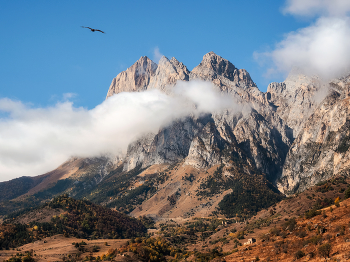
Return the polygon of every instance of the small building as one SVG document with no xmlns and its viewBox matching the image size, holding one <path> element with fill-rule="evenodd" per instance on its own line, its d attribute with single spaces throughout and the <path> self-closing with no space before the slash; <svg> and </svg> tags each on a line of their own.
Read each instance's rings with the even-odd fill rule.
<svg viewBox="0 0 350 262">
<path fill-rule="evenodd" d="M 256 242 L 256 239 L 255 238 L 251 238 L 249 239 L 248 240 L 248 241 L 243 244 L 245 245 L 249 245 Z"/>
</svg>

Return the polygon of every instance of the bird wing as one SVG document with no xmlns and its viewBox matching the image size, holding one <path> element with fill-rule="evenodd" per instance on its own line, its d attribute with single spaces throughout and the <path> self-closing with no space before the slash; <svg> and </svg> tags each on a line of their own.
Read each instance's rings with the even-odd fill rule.
<svg viewBox="0 0 350 262">
<path fill-rule="evenodd" d="M 81 26 L 83 28 L 87 28 L 94 32 L 94 31 L 98 31 L 102 33 L 106 33 L 103 31 L 98 29 L 94 29 L 89 27 Z"/>
</svg>

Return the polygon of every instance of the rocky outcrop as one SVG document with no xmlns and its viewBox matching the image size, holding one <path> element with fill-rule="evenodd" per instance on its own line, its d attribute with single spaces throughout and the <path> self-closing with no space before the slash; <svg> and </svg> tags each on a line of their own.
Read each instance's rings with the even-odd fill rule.
<svg viewBox="0 0 350 262">
<path fill-rule="evenodd" d="M 142 87 L 134 88 L 134 79 L 125 80 L 123 84 L 124 90 L 137 91 L 149 89 L 158 89 L 170 93 L 177 80 L 188 81 L 197 79 L 214 83 L 219 90 L 234 98 L 237 104 L 224 112 L 216 112 L 200 119 L 192 117 L 176 121 L 169 126 L 162 129 L 156 134 L 146 136 L 131 144 L 124 159 L 124 170 L 128 171 L 139 165 L 146 167 L 153 164 L 174 163 L 186 158 L 185 163 L 200 168 L 208 168 L 214 165 L 225 162 L 228 158 L 220 152 L 224 149 L 218 145 L 226 144 L 232 152 L 243 152 L 257 168 L 266 173 L 272 181 L 281 174 L 284 160 L 293 138 L 290 129 L 275 111 L 275 108 L 266 102 L 265 94 L 258 89 L 247 71 L 243 69 L 237 69 L 231 62 L 211 52 L 203 56 L 202 62 L 190 72 L 185 66 L 174 58 L 170 60 L 165 57 L 162 57 L 156 70 L 148 72 L 149 80 L 148 85 L 144 80 Z M 139 67 L 144 68 L 145 63 L 140 62 L 142 58 L 125 72 L 133 72 L 140 71 Z M 110 88 L 108 94 L 116 93 L 121 88 Z M 121 73 L 113 80 L 112 85 L 118 79 L 125 73 Z"/>
<path fill-rule="evenodd" d="M 203 127 L 210 119 L 210 116 L 205 116 L 198 119 L 189 117 L 182 120 L 175 121 L 170 125 L 159 130 L 158 134 L 151 134 L 139 139 L 130 145 L 129 145 L 125 159 L 124 170 L 127 171 L 132 169 L 141 164 L 143 168 L 154 164 L 169 163 L 174 163 L 183 160 L 188 154 L 191 143 L 192 140 Z"/>
<path fill-rule="evenodd" d="M 274 108 L 277 113 L 293 131 L 293 137 L 295 138 L 303 127 L 304 124 L 315 109 L 326 96 L 329 90 L 329 88 L 316 77 L 308 77 L 299 73 L 294 69 L 283 83 L 272 83 L 268 86 L 266 94 L 265 94 L 267 102 Z"/>
<path fill-rule="evenodd" d="M 187 81 L 189 80 L 189 71 L 186 66 L 182 63 L 175 59 L 174 57 L 170 60 L 164 56 L 160 60 L 156 71 L 154 75 L 151 79 L 149 84 L 148 89 L 159 89 L 165 91 L 166 87 L 170 87 L 175 85 L 178 80 Z"/>
<path fill-rule="evenodd" d="M 209 54 L 204 55 L 201 63 L 191 71 L 190 76 L 190 80 L 198 79 L 211 82 L 216 86 L 223 92 L 226 92 L 230 94 L 235 97 L 238 103 L 248 103 L 255 108 L 257 102 L 260 103 L 264 100 L 264 96 L 262 92 L 258 89 L 247 71 L 243 69 L 237 69 L 232 63 L 225 59 L 219 56 L 212 52 L 207 53 Z"/>
<path fill-rule="evenodd" d="M 140 91 L 150 89 L 157 89 L 170 93 L 177 80 L 186 81 L 195 80 L 210 81 L 221 91 L 234 98 L 237 104 L 230 109 L 200 118 L 189 117 L 178 120 L 154 134 L 148 134 L 128 146 L 127 152 L 123 159 L 123 170 L 128 171 L 138 166 L 146 167 L 154 164 L 175 163 L 185 159 L 184 163 L 200 169 L 205 169 L 220 164 L 229 165 L 236 161 L 244 161 L 264 173 L 269 180 L 274 182 L 278 179 L 279 190 L 286 193 L 303 190 L 324 178 L 328 178 L 347 166 L 347 158 L 339 155 L 336 150 L 340 142 L 330 138 L 329 134 L 339 133 L 341 129 L 327 131 L 331 123 L 346 123 L 346 105 L 337 105 L 341 99 L 336 94 L 343 98 L 347 90 L 346 79 L 333 84 L 333 94 L 323 101 L 330 89 L 316 77 L 307 77 L 293 70 L 283 83 L 270 83 L 266 93 L 261 92 L 257 87 L 246 70 L 236 68 L 231 62 L 211 52 L 203 56 L 202 62 L 190 72 L 183 64 L 174 58 L 168 59 L 162 56 L 158 66 L 144 56 L 127 70 L 121 73 L 113 80 L 107 96 L 124 91 Z"/>
<path fill-rule="evenodd" d="M 222 84 L 229 81 L 234 84 L 243 88 L 256 87 L 249 74 L 245 69 L 237 69 L 232 63 L 225 59 L 217 55 L 213 52 L 209 52 L 208 54 L 204 55 L 201 63 L 196 67 L 192 71 L 190 75 L 190 79 L 201 79 L 214 82 L 217 86 L 221 87 Z"/>
<path fill-rule="evenodd" d="M 267 174 L 269 178 L 273 181 L 281 175 L 283 163 L 293 139 L 291 130 L 275 111 L 275 107 L 270 103 L 266 102 L 265 94 L 258 89 L 248 73 L 243 69 L 237 69 L 233 64 L 217 55 L 211 52 L 203 56 L 203 61 L 191 71 L 190 79 L 199 79 L 213 82 L 221 91 L 225 92 L 234 97 L 237 102 L 237 106 L 235 109 L 216 113 L 213 117 L 218 129 L 222 129 L 222 123 L 228 123 L 232 132 L 243 150 L 248 154 L 258 168 Z"/>
<path fill-rule="evenodd" d="M 125 71 L 124 71 L 119 74 L 113 79 L 109 89 L 107 93 L 107 98 L 115 94 L 122 92 L 130 92 L 141 91 L 147 89 L 151 78 L 154 75 L 157 68 L 157 64 L 156 64 L 147 57 L 143 55 L 138 61 Z"/>
<path fill-rule="evenodd" d="M 185 160 L 185 164 L 191 165 L 197 168 L 201 168 L 202 169 L 217 165 L 222 163 L 221 157 L 223 151 L 225 147 L 226 141 L 222 139 L 214 123 L 212 122 L 208 122 L 198 135 L 192 140 L 188 155 Z"/>
<path fill-rule="evenodd" d="M 277 184 L 280 191 L 286 194 L 290 194 L 303 191 L 307 188 L 333 176 L 339 174 L 347 174 L 350 167 L 350 154 L 348 153 L 350 133 L 349 129 L 350 125 L 350 98 L 348 98 L 350 77 L 336 83 L 332 83 L 333 90 L 314 111 L 305 123 L 290 149 L 283 168 L 283 172 L 281 177 Z"/>
</svg>

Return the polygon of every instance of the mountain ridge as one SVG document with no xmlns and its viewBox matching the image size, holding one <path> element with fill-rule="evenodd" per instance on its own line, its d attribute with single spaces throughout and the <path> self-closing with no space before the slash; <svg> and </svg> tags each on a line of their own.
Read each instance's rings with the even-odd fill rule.
<svg viewBox="0 0 350 262">
<path fill-rule="evenodd" d="M 117 208 L 127 213 L 138 213 L 138 208 L 142 208 L 141 213 L 146 214 L 144 205 L 155 201 L 155 195 L 163 187 L 163 206 L 159 208 L 157 217 L 176 217 L 200 214 L 206 207 L 197 208 L 198 204 L 183 208 L 183 213 L 174 211 L 180 204 L 170 205 L 167 198 L 173 199 L 177 203 L 182 203 L 184 195 L 178 195 L 181 190 L 192 190 L 185 192 L 194 195 L 205 186 L 210 191 L 218 185 L 208 177 L 219 171 L 217 180 L 232 186 L 221 190 L 216 190 L 214 196 L 222 201 L 226 195 L 231 195 L 230 199 L 236 199 L 232 181 L 247 181 L 253 176 L 262 176 L 262 181 L 251 186 L 268 185 L 266 193 L 279 189 L 284 195 L 291 195 L 306 189 L 341 172 L 348 176 L 349 146 L 345 139 L 349 136 L 346 125 L 348 117 L 347 97 L 349 92 L 349 77 L 336 80 L 329 86 L 314 77 L 308 77 L 292 72 L 283 83 L 271 83 L 265 93 L 260 91 L 246 70 L 236 68 L 232 63 L 210 51 L 193 70 L 189 71 L 185 65 L 174 58 L 169 59 L 163 56 L 157 65 L 147 57 L 142 57 L 126 70 L 117 75 L 112 81 L 105 99 L 122 92 L 138 92 L 154 89 L 170 94 L 177 81 L 186 82 L 196 80 L 211 82 L 217 90 L 235 99 L 238 109 L 231 109 L 178 119 L 153 134 L 146 134 L 129 145 L 126 153 L 113 158 L 99 157 L 87 159 L 76 158 L 68 161 L 57 169 L 46 174 L 43 181 L 14 199 L 0 199 L 0 209 L 4 215 L 10 211 L 21 209 L 21 203 L 40 203 L 61 193 L 67 193 L 74 197 L 90 199 L 113 208 Z M 342 120 L 338 122 L 339 128 L 332 131 L 333 137 L 339 137 L 331 143 L 333 150 L 326 166 L 322 167 L 322 160 L 317 168 L 309 168 L 307 164 L 300 168 L 301 159 L 315 159 L 323 156 L 321 152 L 316 155 L 304 142 L 311 126 L 314 130 L 311 135 L 315 137 L 323 132 L 322 122 L 328 121 L 330 126 L 333 119 L 326 116 L 342 112 Z M 330 151 L 326 144 L 329 130 L 319 142 L 322 146 L 318 150 Z M 187 177 L 198 180 L 190 185 L 186 184 Z M 196 195 L 196 199 L 200 202 L 210 198 Z M 334 169 L 332 165 L 335 160 L 342 168 Z M 158 170 L 143 177 L 146 170 Z M 207 201 L 217 207 L 220 202 Z M 163 170 L 153 169 L 157 166 L 164 166 Z M 169 189 L 173 182 L 175 191 Z M 343 152 L 337 151 L 342 144 Z M 334 101 L 326 107 L 327 101 Z M 171 179 L 172 183 L 168 183 L 166 179 Z M 9 208 L 17 203 L 14 209 Z M 215 213 L 216 209 L 208 208 Z"/>
</svg>

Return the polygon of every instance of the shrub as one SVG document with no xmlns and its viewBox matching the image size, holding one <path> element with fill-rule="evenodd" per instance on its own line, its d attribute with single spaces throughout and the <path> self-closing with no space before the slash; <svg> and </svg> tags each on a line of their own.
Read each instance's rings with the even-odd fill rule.
<svg viewBox="0 0 350 262">
<path fill-rule="evenodd" d="M 323 218 L 327 218 L 327 216 L 325 210 L 322 211 L 322 216 Z"/>
<path fill-rule="evenodd" d="M 30 256 L 26 256 L 22 258 L 22 261 L 25 262 L 35 262 L 34 258 L 33 258 Z"/>
<path fill-rule="evenodd" d="M 298 237 L 303 238 L 306 236 L 307 236 L 307 232 L 304 230 L 302 230 L 297 233 Z"/>
<path fill-rule="evenodd" d="M 315 257 L 315 256 L 314 252 L 310 252 L 308 255 L 310 259 Z"/>
<path fill-rule="evenodd" d="M 238 231 L 237 236 L 237 238 L 241 240 L 242 239 L 244 239 L 244 231 Z"/>
<path fill-rule="evenodd" d="M 318 248 L 318 251 L 319 255 L 325 258 L 328 258 L 330 254 L 331 250 L 331 248 L 332 248 L 330 243 L 326 243 L 322 245 Z"/>
<path fill-rule="evenodd" d="M 297 223 L 295 217 L 292 218 L 288 220 L 288 221 L 284 223 L 285 228 L 287 229 L 285 230 L 289 229 L 287 230 L 292 231 L 294 230 Z"/>
<path fill-rule="evenodd" d="M 340 202 L 339 204 L 340 201 L 340 199 L 341 198 L 337 197 L 334 202 L 336 207 L 339 207 L 340 206 Z"/>
<path fill-rule="evenodd" d="M 320 235 L 318 235 L 311 237 L 308 241 L 308 242 L 313 244 L 316 245 L 321 242 L 322 238 Z"/>
<path fill-rule="evenodd" d="M 345 199 L 350 198 L 350 187 L 348 187 L 348 190 L 347 188 L 344 194 L 344 197 Z"/>
<path fill-rule="evenodd" d="M 270 232 L 272 235 L 279 236 L 280 234 L 280 232 L 281 230 L 275 227 L 271 229 Z"/>
<path fill-rule="evenodd" d="M 321 211 L 319 211 L 315 209 L 312 209 L 308 211 L 305 213 L 305 218 L 308 219 L 309 219 L 318 215 L 321 214 Z"/>
<path fill-rule="evenodd" d="M 299 259 L 305 256 L 305 253 L 302 251 L 300 250 L 296 252 L 294 256 L 295 256 L 296 259 Z"/>
</svg>

